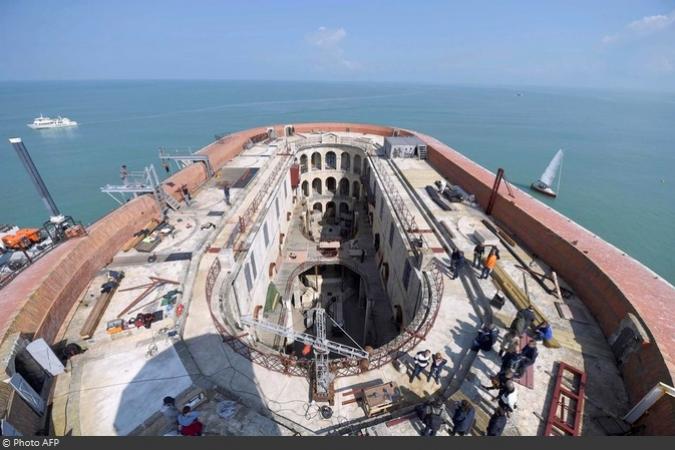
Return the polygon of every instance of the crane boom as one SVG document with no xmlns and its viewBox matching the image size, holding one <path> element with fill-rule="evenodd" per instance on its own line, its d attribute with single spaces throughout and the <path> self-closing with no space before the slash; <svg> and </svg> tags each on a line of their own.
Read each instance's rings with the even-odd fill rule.
<svg viewBox="0 0 675 450">
<path fill-rule="evenodd" d="M 297 332 L 291 329 L 268 321 L 255 318 L 250 315 L 245 315 L 240 317 L 241 323 L 266 331 L 276 334 L 289 339 L 293 339 L 312 346 L 318 351 L 324 353 L 332 352 L 344 356 L 360 359 L 368 358 L 369 354 L 362 350 L 358 349 L 329 340 L 325 338 L 325 329 L 320 324 L 324 324 L 323 320 L 317 320 L 315 325 L 319 325 L 319 334 L 324 334 L 318 337 L 305 333 Z"/>
</svg>

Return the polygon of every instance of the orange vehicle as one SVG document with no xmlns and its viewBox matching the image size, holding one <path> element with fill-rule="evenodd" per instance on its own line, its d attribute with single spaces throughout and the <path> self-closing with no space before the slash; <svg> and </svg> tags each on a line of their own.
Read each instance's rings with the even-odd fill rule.
<svg viewBox="0 0 675 450">
<path fill-rule="evenodd" d="M 16 249 L 28 249 L 35 243 L 42 241 L 40 230 L 33 228 L 27 228 L 25 229 L 21 229 L 13 235 L 7 235 L 2 238 L 3 243 L 9 248 Z"/>
</svg>

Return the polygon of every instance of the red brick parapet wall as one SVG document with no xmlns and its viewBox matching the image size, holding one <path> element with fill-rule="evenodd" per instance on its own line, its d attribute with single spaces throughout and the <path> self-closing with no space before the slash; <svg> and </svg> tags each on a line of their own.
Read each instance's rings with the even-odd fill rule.
<svg viewBox="0 0 675 450">
<path fill-rule="evenodd" d="M 675 328 L 672 310 L 675 305 L 675 288 L 641 264 L 570 220 L 515 188 L 515 199 L 500 191 L 492 215 L 529 248 L 566 280 L 594 315 L 606 336 L 611 336 L 629 312 L 641 318 L 652 342 L 631 355 L 622 368 L 625 384 L 632 402 L 636 402 L 659 381 L 672 385 L 675 377 Z M 127 240 L 151 218 L 159 217 L 160 213 L 153 197 L 143 196 L 130 202 L 104 217 L 89 228 L 89 235 L 63 244 L 22 273 L 8 286 L 0 292 L 0 306 L 4 312 L 0 318 L 0 337 L 18 331 L 34 333 L 52 342 L 69 311 L 95 274 L 104 267 Z M 434 138 L 418 133 L 402 130 L 403 134 L 414 134 L 427 143 L 429 161 L 438 172 L 475 195 L 482 206 L 486 206 L 494 179 L 493 174 Z M 202 149 L 200 153 L 208 155 L 212 166 L 217 170 L 239 153 L 250 138 L 266 132 L 266 126 L 232 134 Z M 647 434 L 675 434 L 675 399 L 665 396 L 641 420 Z M 342 123 L 294 124 L 295 132 L 305 134 L 317 131 L 344 131 L 385 136 L 392 135 L 394 128 L 385 126 Z M 192 192 L 203 184 L 207 177 L 205 166 L 194 164 L 166 179 L 165 190 L 179 200 L 183 197 L 177 192 L 183 184 Z M 283 125 L 274 125 L 277 135 L 283 135 Z"/>
</svg>

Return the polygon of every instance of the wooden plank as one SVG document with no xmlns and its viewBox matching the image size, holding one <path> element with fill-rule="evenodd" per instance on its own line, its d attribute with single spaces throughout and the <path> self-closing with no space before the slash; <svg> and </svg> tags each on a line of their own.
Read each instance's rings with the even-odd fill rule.
<svg viewBox="0 0 675 450">
<path fill-rule="evenodd" d="M 528 306 L 532 306 L 535 316 L 534 325 L 536 326 L 548 321 L 542 312 L 534 304 L 530 302 L 526 295 L 499 264 L 497 264 L 492 273 L 493 279 L 502 292 L 504 292 L 518 310 L 526 309 Z M 551 348 L 557 348 L 560 346 L 555 337 L 549 341 L 549 343 Z"/>
<path fill-rule="evenodd" d="M 80 336 L 85 339 L 88 339 L 92 337 L 99 323 L 104 311 L 106 310 L 112 297 L 118 288 L 116 287 L 108 292 L 101 294 L 85 322 L 80 332 Z"/>
<path fill-rule="evenodd" d="M 146 235 L 134 236 L 127 241 L 122 248 L 123 251 L 126 252 L 133 248 L 137 245 L 149 234 L 156 229 L 160 223 L 157 219 L 152 219 L 140 230 L 148 230 L 148 233 Z"/>
</svg>

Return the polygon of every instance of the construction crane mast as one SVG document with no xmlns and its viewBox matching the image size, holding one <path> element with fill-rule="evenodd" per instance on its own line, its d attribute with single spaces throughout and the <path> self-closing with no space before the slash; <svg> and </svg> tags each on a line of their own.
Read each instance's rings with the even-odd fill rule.
<svg viewBox="0 0 675 450">
<path fill-rule="evenodd" d="M 305 333 L 297 332 L 291 328 L 286 327 L 249 315 L 241 316 L 241 322 L 246 325 L 275 334 L 288 339 L 292 339 L 312 346 L 314 353 L 314 387 L 313 392 L 314 400 L 333 402 L 333 377 L 329 370 L 329 356 L 331 352 L 344 356 L 356 359 L 368 359 L 369 355 L 366 351 L 328 340 L 326 336 L 326 310 L 319 306 L 308 311 L 314 314 L 314 326 L 315 336 Z"/>
</svg>

